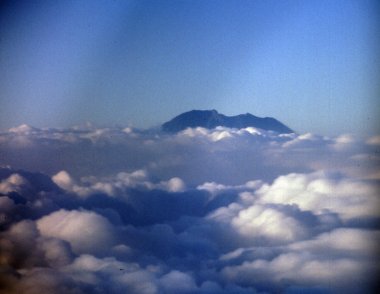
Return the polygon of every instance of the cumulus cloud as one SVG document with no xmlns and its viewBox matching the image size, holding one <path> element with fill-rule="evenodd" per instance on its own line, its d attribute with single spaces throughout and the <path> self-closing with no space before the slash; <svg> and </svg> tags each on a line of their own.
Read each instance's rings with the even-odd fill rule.
<svg viewBox="0 0 380 294">
<path fill-rule="evenodd" d="M 20 175 L 16 173 L 14 173 L 7 178 L 1 181 L 0 184 L 0 193 L 2 194 L 6 194 L 12 192 L 19 192 L 28 187 L 28 181 Z"/>
<path fill-rule="evenodd" d="M 311 134 L 279 134 L 254 128 L 232 129 L 221 127 L 210 130 L 202 128 L 187 129 L 177 134 L 167 134 L 152 130 L 142 131 L 131 128 L 99 128 L 89 125 L 64 129 L 38 129 L 23 125 L 0 134 L 0 210 L 0 291 L 7 293 L 287 293 L 369 293 L 375 288 L 379 265 L 379 176 L 378 136 L 362 140 L 346 134 L 333 138 Z"/>
<path fill-rule="evenodd" d="M 72 190 L 74 186 L 74 182 L 71 176 L 65 171 L 61 171 L 56 174 L 57 175 L 52 176 L 52 178 L 53 182 L 57 184 L 60 187 L 66 190 Z"/>
<path fill-rule="evenodd" d="M 171 180 L 161 182 L 159 186 L 166 190 L 170 192 L 183 192 L 185 189 L 185 184 L 183 180 L 177 177 L 174 177 L 170 179 Z"/>
<path fill-rule="evenodd" d="M 221 273 L 229 280 L 245 284 L 253 284 L 262 283 L 271 284 L 270 290 L 286 288 L 288 281 L 310 289 L 317 288 L 323 288 L 327 291 L 340 291 L 354 293 L 361 293 L 373 290 L 370 281 L 375 279 L 374 273 L 378 273 L 378 265 L 369 256 L 373 257 L 377 250 L 377 244 L 380 233 L 355 229 L 339 229 L 319 235 L 311 240 L 296 242 L 280 250 L 281 253 L 272 258 L 258 258 L 254 260 L 248 260 L 238 265 L 226 266 Z M 351 281 L 347 283 L 347 276 Z"/>
<path fill-rule="evenodd" d="M 76 211 L 78 210 L 67 211 L 62 209 L 43 217 L 37 221 L 37 227 L 42 236 L 53 237 L 64 240 L 70 243 L 74 252 L 78 254 L 83 253 L 99 253 L 108 250 L 115 242 L 114 228 L 108 220 L 102 216 L 90 211 Z"/>
<path fill-rule="evenodd" d="M 360 255 L 370 255 L 376 252 L 380 239 L 380 232 L 376 231 L 348 228 L 338 228 L 320 235 L 313 239 L 294 243 L 290 247 L 291 249 L 300 250 L 306 250 L 310 252 L 314 252 L 319 254 L 323 254 L 327 251 L 343 254 L 360 253 Z"/>
<path fill-rule="evenodd" d="M 338 213 L 344 219 L 364 217 L 376 217 L 378 214 L 378 209 L 380 204 L 378 196 L 378 189 L 377 185 L 345 178 L 337 179 L 325 173 L 318 172 L 310 174 L 292 174 L 281 176 L 274 181 L 272 185 L 264 185 L 257 193 L 263 203 L 295 204 L 304 210 L 311 210 L 318 214 L 328 210 Z"/>
<path fill-rule="evenodd" d="M 167 293 L 178 293 L 176 292 L 185 293 L 190 293 L 195 291 L 197 287 L 193 278 L 189 275 L 188 274 L 177 271 L 172 271 L 167 274 L 161 277 L 160 282 L 162 284 L 164 292 Z"/>
<path fill-rule="evenodd" d="M 185 181 L 178 177 L 173 177 L 166 181 L 160 181 L 155 183 L 150 181 L 146 171 L 142 170 L 137 170 L 130 173 L 126 172 L 119 172 L 116 176 L 99 178 L 93 177 L 84 177 L 77 183 L 69 173 L 65 171 L 61 171 L 54 175 L 52 177 L 53 182 L 63 189 L 84 197 L 97 193 L 104 193 L 111 196 L 114 196 L 119 193 L 123 193 L 124 190 L 128 188 L 136 188 L 148 190 L 152 190 L 156 189 L 171 192 L 184 192 L 186 187 Z"/>
<path fill-rule="evenodd" d="M 246 262 L 241 265 L 225 267 L 221 273 L 229 280 L 243 284 L 266 284 L 269 291 L 273 291 L 286 287 L 287 281 L 291 281 L 294 284 L 311 287 L 325 285 L 326 289 L 333 286 L 336 292 L 340 289 L 344 289 L 347 291 L 354 290 L 346 286 L 347 277 L 353 277 L 352 282 L 358 282 L 366 277 L 363 271 L 363 265 L 368 266 L 362 262 L 344 258 L 331 260 L 331 259 L 320 260 L 306 253 L 284 253 L 269 261 L 260 259 L 250 262 Z M 367 289 L 360 289 L 365 291 Z"/>
<path fill-rule="evenodd" d="M 30 126 L 26 124 L 22 124 L 22 125 L 15 127 L 9 129 L 9 132 L 12 133 L 23 134 L 27 134 L 37 130 L 37 129 Z"/>
<path fill-rule="evenodd" d="M 270 240 L 275 240 L 281 242 L 288 242 L 303 238 L 307 235 L 307 230 L 302 224 L 294 218 L 285 214 L 278 210 L 271 208 L 266 208 L 257 204 L 246 209 L 241 210 L 237 216 L 232 219 L 232 224 L 242 235 L 260 239 L 262 238 Z"/>
</svg>

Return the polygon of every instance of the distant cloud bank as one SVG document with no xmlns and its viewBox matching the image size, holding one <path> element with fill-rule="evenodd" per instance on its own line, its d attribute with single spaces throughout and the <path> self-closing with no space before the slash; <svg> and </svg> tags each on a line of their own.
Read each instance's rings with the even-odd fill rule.
<svg viewBox="0 0 380 294">
<path fill-rule="evenodd" d="M 347 134 L 332 138 L 310 134 L 281 134 L 254 128 L 234 129 L 219 127 L 214 129 L 190 128 L 175 134 L 167 134 L 156 131 L 141 131 L 130 128 L 111 128 L 79 127 L 67 129 L 39 129 L 23 125 L 0 134 L 0 263 L 2 267 L 0 290 L 7 293 L 285 293 L 368 293 L 375 289 L 380 260 L 378 253 L 380 238 L 379 221 L 380 141 L 378 136 L 361 140 Z"/>
</svg>

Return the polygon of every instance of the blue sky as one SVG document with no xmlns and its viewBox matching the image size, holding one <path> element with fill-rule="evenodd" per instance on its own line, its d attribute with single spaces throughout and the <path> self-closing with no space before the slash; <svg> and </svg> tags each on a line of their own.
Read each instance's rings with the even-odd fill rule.
<svg viewBox="0 0 380 294">
<path fill-rule="evenodd" d="M 380 37 L 379 26 L 380 6 L 374 1 L 157 1 L 3 1 L 0 7 L 0 120 L 1 129 L 25 123 L 40 127 L 60 127 L 91 121 L 99 125 L 128 124 L 143 128 L 157 125 L 182 112 L 194 109 L 215 109 L 228 115 L 250 112 L 258 116 L 273 116 L 297 131 L 333 135 L 341 133 L 372 134 L 378 131 L 379 88 L 380 62 L 378 54 Z"/>
</svg>

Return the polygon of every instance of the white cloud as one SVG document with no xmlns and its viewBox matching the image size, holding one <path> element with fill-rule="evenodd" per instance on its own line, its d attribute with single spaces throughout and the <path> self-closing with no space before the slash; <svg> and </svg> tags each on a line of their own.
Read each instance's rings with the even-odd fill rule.
<svg viewBox="0 0 380 294">
<path fill-rule="evenodd" d="M 70 175 L 65 171 L 61 171 L 56 174 L 57 175 L 52 176 L 52 180 L 60 187 L 63 189 L 71 191 L 73 189 L 74 183 L 74 182 Z"/>
<path fill-rule="evenodd" d="M 29 184 L 27 180 L 19 174 L 16 173 L 11 175 L 6 179 L 1 181 L 0 184 L 0 193 L 5 194 L 12 192 L 20 192 L 29 187 Z"/>
<path fill-rule="evenodd" d="M 254 205 L 246 209 L 241 210 L 237 216 L 232 219 L 232 225 L 243 235 L 249 238 L 258 239 L 266 239 L 270 242 L 288 242 L 307 237 L 307 230 L 302 224 L 294 218 L 283 213 L 273 208 L 268 208 L 258 205 Z"/>
<path fill-rule="evenodd" d="M 309 172 L 315 170 L 327 169 L 362 177 L 365 169 L 358 170 L 357 161 L 348 159 L 356 154 L 363 153 L 375 154 L 373 147 L 347 135 L 335 138 L 330 138 L 308 134 L 281 134 L 250 128 L 240 129 L 218 128 L 211 130 L 200 128 L 188 129 L 175 135 L 165 135 L 153 132 L 140 132 L 129 128 L 127 132 L 122 128 L 101 128 L 88 127 L 83 129 L 37 129 L 26 136 L 20 136 L 10 132 L 0 134 L 5 140 L 0 145 L 0 152 L 12 149 L 15 155 L 8 158 L 0 164 L 8 164 L 22 168 L 33 168 L 55 174 L 59 170 L 64 170 L 78 179 L 83 176 L 106 176 L 123 171 L 131 173 L 137 170 L 145 170 L 153 179 L 166 180 L 177 177 L 182 179 L 188 185 L 200 185 L 206 182 L 215 182 L 226 185 L 236 185 L 252 180 L 272 180 L 280 175 L 295 172 Z M 34 144 L 18 147 L 12 140 L 23 137 Z M 375 167 L 371 167 L 371 174 L 375 173 Z M 32 163 L 30 154 L 34 154 Z M 345 148 L 334 148 L 339 145 Z"/>
<path fill-rule="evenodd" d="M 156 294 L 160 293 L 159 289 L 159 285 L 157 283 L 156 278 L 153 273 L 142 269 L 136 271 L 122 274 L 116 277 L 115 281 L 121 285 L 120 289 L 127 289 L 128 293 L 145 294 Z"/>
<path fill-rule="evenodd" d="M 53 293 L 214 293 L 286 292 L 295 289 L 322 289 L 340 293 L 368 286 L 378 271 L 377 245 L 380 240 L 377 221 L 379 214 L 377 136 L 364 141 L 347 135 L 331 138 L 309 134 L 278 134 L 252 128 L 239 129 L 218 128 L 211 130 L 201 128 L 189 129 L 173 135 L 152 131 L 140 131 L 130 128 L 96 128 L 90 125 L 82 128 L 58 129 L 33 129 L 22 127 L 0 134 L 0 154 L 10 155 L 0 159 L 0 165 L 15 167 L 0 169 L 0 216 L 7 220 L 0 223 L 0 262 L 5 265 L 7 288 L 0 288 L 4 292 L 22 293 L 28 288 L 35 292 L 39 289 Z M 49 178 L 34 171 L 54 175 Z"/>
<path fill-rule="evenodd" d="M 162 277 L 161 276 L 160 282 L 163 287 L 165 293 L 191 293 L 197 289 L 197 287 L 193 278 L 189 275 L 185 273 L 175 270 L 170 272 Z"/>
<path fill-rule="evenodd" d="M 33 240 L 38 236 L 38 232 L 35 225 L 33 221 L 28 220 L 24 220 L 13 225 L 11 227 L 9 230 L 9 234 L 12 240 L 21 244 L 28 246 L 28 243 L 33 243 L 32 240 Z"/>
<path fill-rule="evenodd" d="M 214 221 L 230 224 L 233 219 L 244 207 L 240 204 L 234 202 L 225 207 L 221 207 L 211 212 L 207 217 L 207 218 L 211 220 L 216 220 Z"/>
<path fill-rule="evenodd" d="M 241 265 L 235 266 L 227 266 L 222 271 L 222 275 L 231 281 L 246 284 L 254 285 L 260 283 L 272 283 L 272 286 L 283 288 L 284 284 L 297 285 L 318 286 L 323 285 L 331 291 L 338 291 L 338 289 L 347 287 L 346 290 L 352 290 L 348 284 L 357 283 L 365 277 L 367 264 L 365 262 L 347 258 L 333 258 L 319 259 L 312 255 L 305 252 L 292 252 L 282 254 L 271 260 L 260 259 L 250 262 L 245 262 Z M 347 276 L 352 280 L 347 284 Z"/>
<path fill-rule="evenodd" d="M 118 173 L 115 177 L 107 177 L 103 179 L 99 179 L 93 176 L 87 177 L 83 177 L 79 183 L 76 183 L 72 177 L 65 171 L 61 171 L 52 177 L 52 180 L 59 186 L 67 191 L 72 192 L 81 196 L 87 196 L 91 194 L 98 193 L 104 193 L 113 196 L 118 192 L 126 188 L 130 188 L 134 187 L 139 186 L 147 188 L 152 188 L 153 184 L 147 181 L 147 175 L 145 171 L 141 170 L 138 170 L 131 173 L 123 172 Z"/>
<path fill-rule="evenodd" d="M 70 247 L 68 243 L 58 239 L 54 238 L 48 238 L 42 237 L 37 239 L 37 249 L 41 251 L 43 256 L 42 258 L 46 261 L 49 266 L 53 268 L 59 268 L 63 266 L 67 265 L 72 262 L 73 256 Z"/>
<path fill-rule="evenodd" d="M 320 172 L 309 174 L 291 174 L 279 177 L 274 181 L 272 185 L 266 185 L 257 191 L 261 203 L 293 204 L 298 205 L 301 209 L 314 211 L 315 213 L 319 214 L 326 210 L 337 212 L 344 219 L 364 217 L 373 217 L 378 215 L 378 209 L 380 202 L 377 196 L 377 191 L 376 186 L 363 182 L 347 178 L 339 179 L 330 178 L 328 174 Z"/>
<path fill-rule="evenodd" d="M 97 193 L 104 193 L 110 196 L 114 196 L 117 194 L 123 194 L 126 189 L 131 188 L 137 188 L 150 190 L 157 189 L 170 192 L 182 192 L 186 190 L 186 185 L 184 181 L 178 177 L 174 177 L 166 181 L 155 183 L 149 181 L 147 172 L 143 170 L 137 170 L 131 173 L 121 172 L 114 176 L 102 178 L 101 179 L 94 177 L 85 177 L 81 179 L 80 183 L 77 184 L 71 176 L 65 171 L 61 171 L 52 177 L 52 180 L 60 187 L 68 191 L 84 197 Z"/>
<path fill-rule="evenodd" d="M 119 261 L 112 257 L 100 258 L 85 254 L 80 256 L 70 265 L 64 268 L 64 271 L 75 280 L 87 284 L 93 285 L 102 289 L 106 292 L 117 293 L 136 293 L 149 294 L 158 293 L 157 279 L 154 272 L 141 268 L 137 263 L 128 263 Z"/>
<path fill-rule="evenodd" d="M 280 252 L 272 256 L 250 259 L 249 255 L 241 264 L 223 267 L 222 273 L 228 280 L 239 283 L 246 284 L 268 283 L 273 285 L 275 289 L 281 289 L 287 284 L 311 287 L 322 286 L 334 292 L 341 291 L 351 291 L 355 293 L 368 290 L 370 286 L 369 282 L 375 278 L 379 268 L 377 261 L 377 248 L 380 235 L 380 231 L 343 228 L 339 228 L 329 232 L 320 234 L 314 238 L 308 240 L 296 242 L 284 247 L 279 248 Z M 221 260 L 227 261 L 239 258 L 245 253 L 246 249 L 241 248 L 221 256 Z M 248 250 L 253 251 L 259 250 L 253 247 Z M 346 281 L 349 276 L 351 281 Z M 358 283 L 363 285 L 358 287 Z"/>
<path fill-rule="evenodd" d="M 181 192 L 185 191 L 186 186 L 183 180 L 177 177 L 174 177 L 167 181 L 163 181 L 156 187 L 171 192 Z"/>
<path fill-rule="evenodd" d="M 376 146 L 380 145 L 380 135 L 378 135 L 376 136 L 370 137 L 366 142 L 367 144 Z"/>
<path fill-rule="evenodd" d="M 349 134 L 344 134 L 335 138 L 335 142 L 334 147 L 338 149 L 342 149 L 348 147 L 350 147 L 355 142 L 355 138 L 353 135 Z"/>
<path fill-rule="evenodd" d="M 96 253 L 107 252 L 110 246 L 114 244 L 116 240 L 114 229 L 111 223 L 104 217 L 90 211 L 79 211 L 77 210 L 69 211 L 61 209 L 38 220 L 37 225 L 38 229 L 43 236 L 59 238 L 70 243 L 74 252 L 79 254 L 82 253 Z"/>
<path fill-rule="evenodd" d="M 242 185 L 226 185 L 214 182 L 206 182 L 201 185 L 198 185 L 197 188 L 199 190 L 205 190 L 212 194 L 213 195 L 220 194 L 218 193 L 229 191 L 227 190 L 234 191 L 238 191 L 255 190 L 259 188 L 264 183 L 260 180 L 251 180 Z"/>
<path fill-rule="evenodd" d="M 292 137 L 291 140 L 288 140 L 282 144 L 282 147 L 287 148 L 297 148 L 295 149 L 302 148 L 314 148 L 316 145 L 319 146 L 327 143 L 331 141 L 328 138 L 309 133 L 305 133 L 297 136 Z"/>
<path fill-rule="evenodd" d="M 32 132 L 37 130 L 37 129 L 30 126 L 26 124 L 23 124 L 17 127 L 14 127 L 9 129 L 9 132 L 13 133 L 22 134 L 28 134 Z"/>
<path fill-rule="evenodd" d="M 281 141 L 284 138 L 293 138 L 294 134 L 284 135 L 280 135 L 277 133 L 271 131 L 267 131 L 260 129 L 250 127 L 239 129 L 223 127 L 220 126 L 213 129 L 208 129 L 201 127 L 192 128 L 188 128 L 178 133 L 178 137 L 186 137 L 204 139 L 213 142 L 225 141 L 227 139 L 232 139 L 239 140 L 239 138 L 249 138 L 254 140 L 271 139 L 275 140 L 279 137 Z"/>
<path fill-rule="evenodd" d="M 289 248 L 293 250 L 307 251 L 322 255 L 329 251 L 331 255 L 337 254 L 343 255 L 341 254 L 360 256 L 372 256 L 376 255 L 378 246 L 380 239 L 380 231 L 346 228 L 339 228 L 330 232 L 324 233 L 313 239 L 299 242 L 290 245 Z"/>
<path fill-rule="evenodd" d="M 232 186 L 228 186 L 221 184 L 219 184 L 215 182 L 206 182 L 201 185 L 200 185 L 196 188 L 200 190 L 205 190 L 211 193 L 211 194 L 215 194 L 221 191 L 227 190 L 228 188 L 232 188 Z"/>
</svg>

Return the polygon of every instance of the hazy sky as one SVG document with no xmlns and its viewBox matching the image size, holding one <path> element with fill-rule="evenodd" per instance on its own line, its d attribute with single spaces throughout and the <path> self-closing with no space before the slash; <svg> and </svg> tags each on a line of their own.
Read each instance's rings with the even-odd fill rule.
<svg viewBox="0 0 380 294">
<path fill-rule="evenodd" d="M 0 15 L 0 119 L 1 129 L 25 123 L 39 127 L 66 126 L 88 121 L 104 125 L 121 124 L 147 128 L 157 125 L 182 112 L 194 109 L 215 109 L 229 115 L 249 112 L 258 116 L 273 116 L 297 131 L 333 135 L 340 133 L 370 134 L 377 131 L 379 96 L 380 59 L 378 55 L 380 35 L 379 28 L 380 6 L 374 1 L 352 0 L 336 1 L 147 1 L 37 1 L 2 1 Z"/>
</svg>

